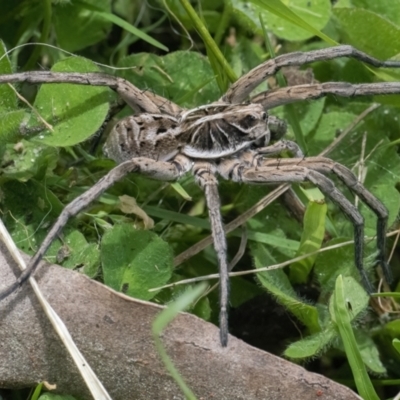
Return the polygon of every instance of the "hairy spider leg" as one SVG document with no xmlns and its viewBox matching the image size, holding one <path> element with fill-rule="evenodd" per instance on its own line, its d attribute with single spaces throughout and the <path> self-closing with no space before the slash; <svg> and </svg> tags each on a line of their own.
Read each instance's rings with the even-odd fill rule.
<svg viewBox="0 0 400 400">
<path fill-rule="evenodd" d="M 164 181 L 174 181 L 190 170 L 192 164 L 186 157 L 178 156 L 170 162 L 159 162 L 143 157 L 132 159 L 119 164 L 110 171 L 93 186 L 66 206 L 46 236 L 41 245 L 36 253 L 31 259 L 27 267 L 13 284 L 0 291 L 0 301 L 12 293 L 30 277 L 35 271 L 40 261 L 52 243 L 71 217 L 76 215 L 91 204 L 95 200 L 106 190 L 129 173 L 133 172 L 140 173 L 151 178 Z"/>
<path fill-rule="evenodd" d="M 332 47 L 305 52 L 294 52 L 281 55 L 267 61 L 254 68 L 235 82 L 221 98 L 220 101 L 231 103 L 241 103 L 248 97 L 253 90 L 269 77 L 275 75 L 282 67 L 291 66 L 300 66 L 318 61 L 325 61 L 343 57 L 350 57 L 376 67 L 387 68 L 396 68 L 400 67 L 400 61 L 382 61 L 370 56 L 364 52 L 360 51 L 349 45 L 341 45 Z"/>
<path fill-rule="evenodd" d="M 220 299 L 220 313 L 219 317 L 220 337 L 221 343 L 223 347 L 227 347 L 228 337 L 228 320 L 229 298 L 229 270 L 227 262 L 227 243 L 220 210 L 221 206 L 218 189 L 218 182 L 215 175 L 216 169 L 214 164 L 206 162 L 196 162 L 193 167 L 193 172 L 197 183 L 203 189 L 205 196 L 209 215 L 214 246 L 217 256 L 219 268 L 220 282 L 220 289 L 219 293 Z"/>
</svg>

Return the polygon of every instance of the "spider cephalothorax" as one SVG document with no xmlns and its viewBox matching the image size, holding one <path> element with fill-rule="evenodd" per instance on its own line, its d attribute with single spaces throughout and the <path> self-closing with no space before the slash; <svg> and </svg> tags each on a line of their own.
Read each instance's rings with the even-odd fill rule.
<svg viewBox="0 0 400 400">
<path fill-rule="evenodd" d="M 266 111 L 276 106 L 304 99 L 312 99 L 331 94 L 347 97 L 381 94 L 400 94 L 399 82 L 359 84 L 332 82 L 301 85 L 267 91 L 250 98 L 250 103 L 245 103 L 254 88 L 283 67 L 303 64 L 345 56 L 354 58 L 378 67 L 400 67 L 400 62 L 393 61 L 381 62 L 349 46 L 339 46 L 302 53 L 286 54 L 267 61 L 240 78 L 217 102 L 190 110 L 185 110 L 163 98 L 148 91 L 143 92 L 125 80 L 102 74 L 90 73 L 85 74 L 41 72 L 0 75 L 0 82 L 59 83 L 63 82 L 99 86 L 107 86 L 116 91 L 139 115 L 124 118 L 115 125 L 104 147 L 106 156 L 115 160 L 119 164 L 87 191 L 67 205 L 44 240 L 28 267 L 14 284 L 0 292 L 0 300 L 12 292 L 30 276 L 54 239 L 70 218 L 80 212 L 112 185 L 130 172 L 137 172 L 158 180 L 171 181 L 177 180 L 185 173 L 192 172 L 197 182 L 204 192 L 208 208 L 214 244 L 218 260 L 220 275 L 220 332 L 222 345 L 227 346 L 228 330 L 228 301 L 229 285 L 226 240 L 220 212 L 220 204 L 217 186 L 217 176 L 242 183 L 258 184 L 311 181 L 328 197 L 336 203 L 354 226 L 355 248 L 355 262 L 366 290 L 373 291 L 363 267 L 364 221 L 358 209 L 354 206 L 325 174 L 334 174 L 377 215 L 377 261 L 382 267 L 387 281 L 391 280 L 390 270 L 384 259 L 386 226 L 389 213 L 381 202 L 360 184 L 352 172 L 342 165 L 324 157 L 304 157 L 297 143 L 285 140 L 280 140 L 271 145 L 270 138 L 281 139 L 285 124 L 274 117 L 268 115 Z M 285 149 L 295 158 L 273 158 Z"/>
</svg>

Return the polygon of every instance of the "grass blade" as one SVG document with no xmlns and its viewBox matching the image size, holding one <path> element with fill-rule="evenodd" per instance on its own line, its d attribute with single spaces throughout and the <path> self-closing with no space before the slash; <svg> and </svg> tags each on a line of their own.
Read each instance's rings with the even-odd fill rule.
<svg viewBox="0 0 400 400">
<path fill-rule="evenodd" d="M 343 276 L 339 275 L 336 281 L 334 295 L 333 308 L 335 320 L 341 337 L 349 364 L 352 371 L 355 383 L 358 391 L 361 397 L 366 400 L 379 400 L 368 374 L 360 353 L 351 324 L 351 320 L 348 309 L 349 305 L 346 301 L 346 296 L 344 287 Z"/>
<path fill-rule="evenodd" d="M 159 336 L 168 324 L 175 318 L 177 314 L 185 309 L 194 301 L 202 295 L 207 287 L 207 283 L 202 283 L 195 287 L 193 290 L 187 291 L 175 301 L 168 306 L 165 310 L 160 313 L 154 321 L 152 328 L 156 347 L 165 366 L 181 389 L 187 399 L 192 400 L 196 400 L 196 396 L 194 394 L 186 384 L 178 371 L 173 364 L 164 347 Z"/>
</svg>

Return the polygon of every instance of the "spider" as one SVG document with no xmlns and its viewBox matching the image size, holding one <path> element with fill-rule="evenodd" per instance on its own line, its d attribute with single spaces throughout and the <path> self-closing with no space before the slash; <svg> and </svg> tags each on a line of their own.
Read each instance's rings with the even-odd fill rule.
<svg viewBox="0 0 400 400">
<path fill-rule="evenodd" d="M 268 110 L 279 105 L 307 99 L 315 99 L 330 94 L 346 97 L 400 93 L 400 82 L 360 84 L 333 82 L 308 84 L 269 90 L 252 97 L 251 92 L 261 83 L 285 66 L 296 66 L 343 57 L 351 57 L 376 67 L 400 67 L 400 61 L 379 61 L 348 45 L 342 45 L 320 50 L 290 53 L 268 60 L 240 78 L 217 102 L 189 110 L 185 110 L 162 97 L 148 91 L 143 92 L 124 79 L 98 73 L 67 73 L 41 72 L 0 75 L 0 83 L 70 83 L 99 86 L 109 86 L 137 113 L 116 123 L 103 147 L 105 156 L 116 161 L 117 165 L 93 186 L 66 206 L 43 241 L 27 268 L 14 283 L 0 292 L 0 300 L 9 295 L 31 276 L 50 245 L 71 217 L 75 216 L 115 183 L 129 173 L 134 172 L 162 181 L 175 181 L 190 171 L 194 176 L 195 180 L 204 192 L 208 209 L 214 245 L 219 265 L 220 283 L 220 338 L 222 346 L 227 346 L 228 331 L 229 280 L 227 258 L 227 244 L 220 211 L 217 176 L 230 180 L 247 184 L 272 184 L 310 181 L 335 203 L 350 220 L 354 228 L 355 252 L 355 263 L 367 292 L 374 291 L 363 267 L 364 220 L 357 208 L 353 205 L 325 174 L 334 174 L 377 215 L 377 244 L 378 252 L 376 263 L 381 265 L 388 283 L 392 280 L 391 271 L 385 260 L 385 236 L 388 214 L 384 205 L 362 185 L 348 168 L 328 158 L 320 157 L 305 157 L 297 144 L 280 138 L 285 129 L 284 122 L 267 114 Z M 294 158 L 275 158 L 284 150 L 289 151 Z M 277 140 L 273 145 L 270 140 Z"/>
</svg>

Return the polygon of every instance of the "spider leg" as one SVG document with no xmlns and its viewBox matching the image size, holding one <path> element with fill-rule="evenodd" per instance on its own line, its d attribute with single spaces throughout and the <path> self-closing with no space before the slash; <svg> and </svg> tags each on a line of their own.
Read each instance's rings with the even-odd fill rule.
<svg viewBox="0 0 400 400">
<path fill-rule="evenodd" d="M 71 217 L 75 216 L 95 200 L 106 190 L 129 173 L 136 172 L 155 179 L 165 181 L 174 181 L 191 169 L 192 163 L 185 157 L 180 155 L 170 162 L 158 162 L 144 157 L 131 159 L 118 165 L 110 171 L 93 186 L 75 199 L 65 207 L 43 241 L 36 253 L 31 259 L 27 267 L 14 283 L 0 292 L 0 301 L 12 293 L 30 277 L 34 272 L 40 261 L 52 243 Z"/>
<path fill-rule="evenodd" d="M 381 265 L 387 282 L 391 283 L 393 279 L 390 267 L 385 260 L 385 255 L 386 233 L 388 216 L 388 212 L 384 205 L 358 181 L 357 177 L 346 167 L 328 158 L 322 157 L 309 157 L 302 159 L 280 159 L 279 167 L 284 166 L 303 166 L 309 169 L 315 170 L 325 174 L 331 173 L 336 175 L 343 183 L 347 187 L 356 195 L 374 212 L 377 217 L 377 242 L 378 254 L 376 263 Z M 278 165 L 277 160 L 264 160 L 261 165 L 270 167 Z"/>
<path fill-rule="evenodd" d="M 172 115 L 178 115 L 181 110 L 179 106 L 162 97 L 147 91 L 142 91 L 128 81 L 122 78 L 100 73 L 68 73 L 45 71 L 36 71 L 34 72 L 27 72 L 11 74 L 6 74 L 0 75 L 0 83 L 28 83 L 32 84 L 51 83 L 68 83 L 93 86 L 107 86 L 118 93 L 123 100 L 136 112 L 159 113 L 166 113 Z"/>
<path fill-rule="evenodd" d="M 284 151 L 288 151 L 292 156 L 296 158 L 301 158 L 305 156 L 298 144 L 292 141 L 288 140 L 280 140 L 280 141 L 262 148 L 257 148 L 256 150 L 257 154 L 261 154 L 265 157 L 270 157 L 279 154 Z"/>
<path fill-rule="evenodd" d="M 275 58 L 271 59 L 256 67 L 243 76 L 235 82 L 221 99 L 221 101 L 232 103 L 242 103 L 256 87 L 270 76 L 276 74 L 282 67 L 289 66 L 299 66 L 313 62 L 329 60 L 341 57 L 351 57 L 376 67 L 400 67 L 400 61 L 381 61 L 366 54 L 349 45 L 342 45 L 308 52 L 294 52 L 282 55 Z"/>
<path fill-rule="evenodd" d="M 307 84 L 276 89 L 263 92 L 255 96 L 251 100 L 252 103 L 260 103 L 267 110 L 278 106 L 295 102 L 301 100 L 306 100 L 317 99 L 330 94 L 346 97 L 377 95 L 400 94 L 400 82 L 385 82 L 365 84 L 353 84 L 342 82 L 327 82 L 319 84 Z"/>
<path fill-rule="evenodd" d="M 256 184 L 269 183 L 276 184 L 289 182 L 291 183 L 309 181 L 316 185 L 320 190 L 336 204 L 349 219 L 353 225 L 354 229 L 355 255 L 355 264 L 361 276 L 364 287 L 369 293 L 373 293 L 373 288 L 368 278 L 363 265 L 364 231 L 364 219 L 356 207 L 338 190 L 333 182 L 321 173 L 305 166 L 299 165 L 302 160 L 296 159 L 288 159 L 297 161 L 297 164 L 288 165 L 282 162 L 278 166 L 278 160 L 266 160 L 262 166 L 248 168 L 244 167 L 238 163 L 232 163 L 232 160 L 226 160 L 225 165 L 221 165 L 219 171 L 223 177 L 229 176 L 232 180 L 249 184 Z M 285 161 L 286 159 L 280 159 L 280 161 Z M 269 161 L 274 161 L 270 164 L 269 165 Z"/>
<path fill-rule="evenodd" d="M 219 268 L 220 282 L 220 313 L 219 317 L 220 335 L 221 343 L 223 347 L 227 347 L 228 337 L 228 318 L 229 296 L 229 280 L 227 258 L 227 246 L 226 237 L 222 221 L 220 210 L 220 200 L 218 190 L 218 182 L 215 175 L 216 169 L 215 165 L 207 162 L 196 162 L 193 167 L 193 171 L 197 184 L 204 190 L 209 215 L 214 246 L 217 256 Z"/>
</svg>

